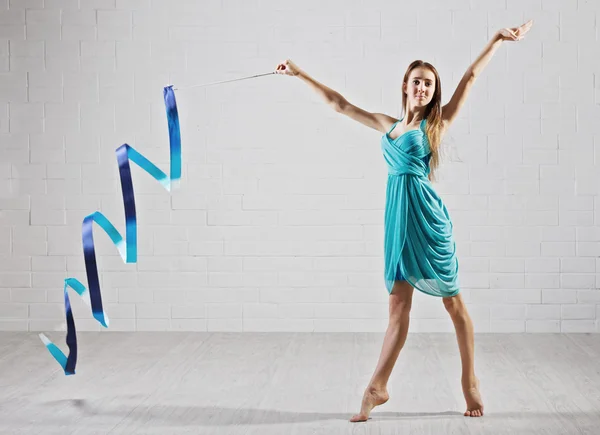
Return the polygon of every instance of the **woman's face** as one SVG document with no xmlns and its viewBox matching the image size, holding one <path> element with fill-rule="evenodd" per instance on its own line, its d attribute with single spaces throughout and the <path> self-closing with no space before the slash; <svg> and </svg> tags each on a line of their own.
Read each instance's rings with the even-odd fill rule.
<svg viewBox="0 0 600 435">
<path fill-rule="evenodd" d="M 423 107 L 428 105 L 434 94 L 436 84 L 435 81 L 435 75 L 431 70 L 421 67 L 417 67 L 410 72 L 407 82 L 403 84 L 403 90 L 407 95 L 408 104 L 415 107 Z"/>
</svg>

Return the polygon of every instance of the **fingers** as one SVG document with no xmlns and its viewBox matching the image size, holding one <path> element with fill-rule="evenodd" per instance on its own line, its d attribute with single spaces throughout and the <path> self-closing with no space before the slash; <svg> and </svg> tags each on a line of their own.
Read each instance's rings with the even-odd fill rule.
<svg viewBox="0 0 600 435">
<path fill-rule="evenodd" d="M 518 33 L 520 37 L 523 37 L 531 28 L 533 24 L 533 20 L 529 20 L 529 21 L 523 24 L 517 29 L 517 33 Z"/>
<path fill-rule="evenodd" d="M 530 20 L 520 26 L 521 28 L 525 28 L 526 27 L 527 29 L 531 28 L 531 27 L 533 24 L 533 19 Z"/>
<path fill-rule="evenodd" d="M 278 64 L 276 68 L 275 72 L 279 74 L 285 74 L 286 72 L 286 63 L 288 62 L 284 62 L 279 64 Z"/>
<path fill-rule="evenodd" d="M 518 27 L 512 28 L 505 28 L 503 32 L 506 40 L 517 41 L 523 40 L 525 36 L 529 31 L 533 24 L 533 20 L 530 20 Z"/>
<path fill-rule="evenodd" d="M 507 29 L 510 36 L 513 41 L 518 41 L 524 39 L 526 33 L 529 31 L 530 27 L 524 27 L 522 26 L 517 28 Z"/>
<path fill-rule="evenodd" d="M 287 59 L 285 61 L 279 64 L 278 65 L 275 71 L 275 73 L 293 76 L 298 75 L 298 68 L 291 60 Z"/>
</svg>

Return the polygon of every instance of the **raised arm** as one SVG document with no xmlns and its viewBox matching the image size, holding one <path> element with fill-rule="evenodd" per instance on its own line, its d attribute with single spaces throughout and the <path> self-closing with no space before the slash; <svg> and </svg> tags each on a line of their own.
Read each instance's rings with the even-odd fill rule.
<svg viewBox="0 0 600 435">
<path fill-rule="evenodd" d="M 497 31 L 474 62 L 470 65 L 464 74 L 450 100 L 442 109 L 442 117 L 445 129 L 456 119 L 460 110 L 464 104 L 471 89 L 478 76 L 487 65 L 495 52 L 499 47 L 503 41 L 516 41 L 521 40 L 530 29 L 533 23 L 533 19 L 518 27 L 514 28 L 505 28 Z"/>
<path fill-rule="evenodd" d="M 309 85 L 315 92 L 320 95 L 329 106 L 337 112 L 341 113 L 362 124 L 381 132 L 386 132 L 389 126 L 397 120 L 389 116 L 381 113 L 371 113 L 356 106 L 347 101 L 341 94 L 334 90 L 317 81 L 304 71 L 299 68 L 290 60 L 286 60 L 278 65 L 276 69 L 277 73 L 286 75 L 295 76 L 299 78 Z"/>
</svg>

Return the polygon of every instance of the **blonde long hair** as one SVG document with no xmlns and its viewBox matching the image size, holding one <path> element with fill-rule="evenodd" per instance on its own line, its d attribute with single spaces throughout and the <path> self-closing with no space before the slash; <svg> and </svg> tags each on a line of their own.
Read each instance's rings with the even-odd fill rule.
<svg viewBox="0 0 600 435">
<path fill-rule="evenodd" d="M 426 108 L 424 117 L 427 119 L 426 126 L 426 133 L 430 148 L 431 154 L 431 158 L 429 163 L 430 169 L 429 180 L 435 180 L 435 171 L 439 165 L 440 159 L 440 148 L 442 128 L 442 110 L 441 97 L 442 93 L 440 77 L 435 67 L 429 63 L 421 60 L 414 60 L 408 67 L 403 79 L 403 84 L 407 82 L 409 76 L 412 70 L 416 68 L 421 67 L 428 69 L 434 74 L 436 80 L 434 93 L 430 102 Z M 402 96 L 402 101 L 403 113 L 406 113 L 407 105 L 407 95 L 403 91 Z"/>
</svg>

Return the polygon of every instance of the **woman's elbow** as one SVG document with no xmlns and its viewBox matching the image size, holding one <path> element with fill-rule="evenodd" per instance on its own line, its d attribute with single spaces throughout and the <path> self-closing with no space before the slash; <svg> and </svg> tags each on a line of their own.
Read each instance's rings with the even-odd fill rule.
<svg viewBox="0 0 600 435">
<path fill-rule="evenodd" d="M 332 98 L 329 102 L 329 106 L 333 108 L 336 112 L 343 113 L 348 104 L 346 100 L 342 98 Z"/>
</svg>

